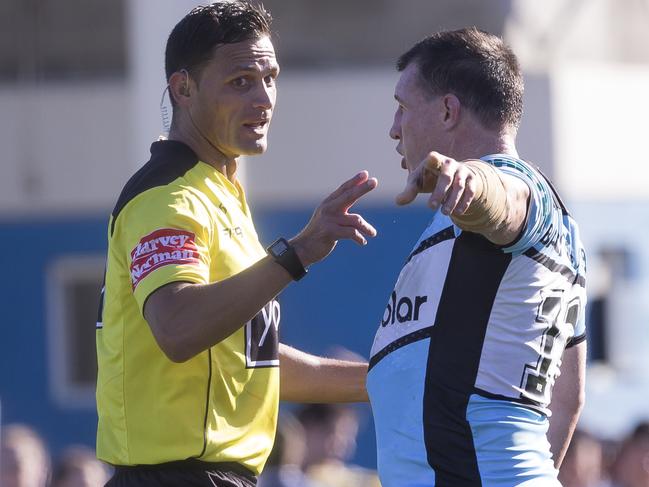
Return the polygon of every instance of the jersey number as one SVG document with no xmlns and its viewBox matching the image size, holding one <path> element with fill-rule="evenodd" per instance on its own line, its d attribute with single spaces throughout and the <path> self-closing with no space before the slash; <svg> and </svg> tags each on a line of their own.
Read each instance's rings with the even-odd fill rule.
<svg viewBox="0 0 649 487">
<path fill-rule="evenodd" d="M 522 395 L 541 404 L 546 404 L 550 403 L 551 390 L 558 374 L 562 355 L 567 343 L 574 335 L 574 331 L 580 311 L 580 299 L 576 296 L 565 305 L 566 299 L 563 290 L 552 290 L 543 296 L 536 319 L 537 323 L 545 324 L 547 328 L 541 339 L 541 351 L 538 361 L 534 364 L 527 364 L 524 369 L 521 386 L 525 391 Z"/>
<path fill-rule="evenodd" d="M 280 306 L 278 301 L 272 300 L 251 320 L 246 323 L 244 334 L 245 338 L 246 362 L 246 367 L 250 368 L 279 366 L 279 345 L 278 332 L 280 320 Z"/>
</svg>

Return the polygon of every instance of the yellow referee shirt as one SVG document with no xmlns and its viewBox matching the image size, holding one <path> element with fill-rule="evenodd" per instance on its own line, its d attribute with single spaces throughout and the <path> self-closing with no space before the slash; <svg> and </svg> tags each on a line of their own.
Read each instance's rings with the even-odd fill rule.
<svg viewBox="0 0 649 487">
<path fill-rule="evenodd" d="M 278 329 L 280 318 L 280 305 L 273 300 L 252 320 L 226 339 L 184 363 L 174 363 L 161 351 L 143 315 L 144 302 L 153 291 L 171 282 L 212 283 L 228 278 L 247 268 L 266 255 L 258 240 L 242 187 L 233 183 L 211 166 L 200 161 L 189 147 L 177 141 L 158 141 L 151 146 L 152 159 L 136 173 L 126 185 L 110 218 L 108 255 L 103 302 L 97 326 L 98 382 L 97 388 L 98 426 L 97 453 L 99 458 L 114 465 L 156 464 L 187 459 L 196 459 L 208 462 L 235 462 L 259 475 L 272 446 L 277 418 L 279 391 Z"/>
</svg>

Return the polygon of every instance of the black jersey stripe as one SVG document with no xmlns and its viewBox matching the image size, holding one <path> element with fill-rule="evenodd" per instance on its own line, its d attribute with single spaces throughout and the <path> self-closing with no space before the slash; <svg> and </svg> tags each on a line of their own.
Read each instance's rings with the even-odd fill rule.
<svg viewBox="0 0 649 487">
<path fill-rule="evenodd" d="M 429 248 L 442 242 L 451 239 L 455 238 L 454 228 L 453 226 L 449 226 L 422 241 L 419 245 L 407 258 L 406 263 L 408 263 L 413 257 Z"/>
<path fill-rule="evenodd" d="M 566 345 L 566 349 L 573 347 L 585 341 L 586 341 L 587 337 L 586 333 L 585 333 L 578 336 L 571 338 Z"/>
<path fill-rule="evenodd" d="M 199 160 L 195 153 L 185 144 L 178 141 L 165 140 L 154 142 L 151 146 L 151 159 L 131 177 L 124 187 L 112 213 L 111 236 L 114 230 L 116 220 L 122 210 L 130 201 L 143 192 L 155 187 L 167 185 L 183 175 L 197 164 Z"/>
<path fill-rule="evenodd" d="M 475 388 L 474 393 L 485 398 L 505 401 L 512 402 L 525 405 L 532 408 L 541 413 L 545 415 L 546 413 L 541 405 L 537 402 L 527 398 L 523 397 L 512 397 L 499 394 L 494 394 L 479 388 Z"/>
<path fill-rule="evenodd" d="M 424 437 L 428 462 L 435 472 L 437 487 L 481 486 L 480 477 L 472 434 L 466 416 L 469 398 L 473 392 L 483 345 L 491 312 L 499 286 L 512 258 L 511 254 L 503 253 L 483 236 L 465 231 L 455 241 L 431 336 L 427 363 L 423 413 Z"/>
<path fill-rule="evenodd" d="M 430 337 L 431 335 L 432 327 L 433 326 L 421 329 L 403 336 L 391 343 L 381 350 L 370 359 L 368 367 L 368 372 L 381 360 L 394 351 L 407 345 Z"/>
<path fill-rule="evenodd" d="M 551 180 L 537 167 L 534 167 L 537 171 L 543 178 L 546 182 L 552 191 L 556 201 L 560 207 L 564 216 L 569 216 L 570 214 L 567 208 Z"/>
<path fill-rule="evenodd" d="M 584 276 L 575 272 L 567 266 L 558 263 L 548 256 L 540 252 L 534 248 L 530 248 L 523 254 L 554 272 L 558 272 L 563 276 L 573 283 L 585 288 L 586 281 Z"/>
<path fill-rule="evenodd" d="M 210 347 L 207 354 L 208 366 L 208 372 L 206 394 L 205 412 L 203 420 L 203 443 L 201 452 L 195 458 L 201 458 L 205 453 L 207 448 L 208 442 L 208 430 L 207 425 L 209 416 L 210 408 L 211 387 L 212 377 L 212 350 Z"/>
</svg>

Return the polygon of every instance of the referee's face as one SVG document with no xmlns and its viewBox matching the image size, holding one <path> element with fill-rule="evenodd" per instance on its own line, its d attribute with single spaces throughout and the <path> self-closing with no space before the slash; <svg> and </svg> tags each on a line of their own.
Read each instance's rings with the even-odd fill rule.
<svg viewBox="0 0 649 487">
<path fill-rule="evenodd" d="M 441 99 L 428 93 L 420 79 L 417 65 L 413 62 L 404 69 L 396 86 L 394 95 L 397 105 L 393 123 L 389 133 L 390 137 L 398 141 L 396 150 L 402 156 L 401 167 L 410 171 L 414 170 L 427 155 L 431 151 L 435 150 L 441 153 L 445 153 L 445 135 Z"/>
<path fill-rule="evenodd" d="M 195 81 L 196 96 L 192 96 L 189 111 L 192 127 L 204 137 L 229 160 L 241 155 L 252 155 L 264 152 L 267 146 L 267 134 L 276 100 L 276 81 L 279 71 L 272 42 L 267 36 L 256 39 L 219 46 L 215 49 L 213 57 L 202 70 L 199 79 Z"/>
</svg>

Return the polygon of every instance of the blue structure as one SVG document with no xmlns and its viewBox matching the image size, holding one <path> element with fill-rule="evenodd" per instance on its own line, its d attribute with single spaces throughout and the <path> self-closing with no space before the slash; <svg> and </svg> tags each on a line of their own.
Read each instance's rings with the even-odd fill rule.
<svg viewBox="0 0 649 487">
<path fill-rule="evenodd" d="M 0 286 L 4 309 L 0 350 L 0 399 L 2 403 L 3 423 L 23 422 L 31 425 L 44 436 L 54 455 L 70 443 L 81 443 L 94 447 L 97 417 L 94 408 L 88 405 L 66 406 L 55 400 L 51 391 L 52 378 L 56 371 L 50 369 L 52 329 L 48 327 L 48 292 L 47 273 L 52 264 L 62 257 L 105 254 L 107 213 L 90 217 L 31 218 L 0 222 L 0 240 L 8 246 L 2 264 L 6 277 Z M 341 242 L 327 260 L 312 267 L 307 278 L 287 288 L 280 297 L 282 304 L 281 340 L 306 351 L 318 354 L 327 353 L 334 345 L 341 345 L 366 357 L 388 296 L 402 262 L 430 217 L 429 211 L 420 204 L 408 209 L 364 207 L 357 209 L 378 229 L 379 235 L 362 248 L 351 242 Z M 311 217 L 311 208 L 261 208 L 254 212 L 262 243 L 269 243 L 278 236 L 294 236 Z M 375 467 L 375 446 L 371 416 L 367 407 L 367 420 L 362 426 L 354 462 L 367 467 Z M 94 350 L 94 341 L 90 337 L 84 345 Z M 94 338 L 94 322 L 90 320 L 87 325 Z"/>
</svg>

